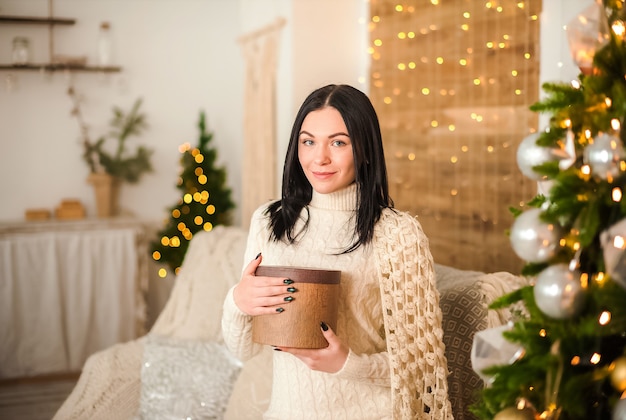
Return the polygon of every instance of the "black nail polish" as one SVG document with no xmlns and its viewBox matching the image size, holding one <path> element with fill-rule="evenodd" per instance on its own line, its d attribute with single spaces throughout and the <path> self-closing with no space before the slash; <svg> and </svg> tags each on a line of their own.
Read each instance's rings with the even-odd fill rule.
<svg viewBox="0 0 626 420">
<path fill-rule="evenodd" d="M 280 351 L 278 352 L 282 351 L 280 348 L 275 348 L 272 350 L 276 351 Z"/>
<path fill-rule="evenodd" d="M 255 258 L 255 260 L 259 258 L 261 256 L 261 252 L 260 254 L 259 252 Z"/>
<path fill-rule="evenodd" d="M 287 279 L 283 280 L 283 283 L 288 284 L 293 284 L 294 282 L 294 281 L 290 279 Z"/>
<path fill-rule="evenodd" d="M 294 300 L 295 299 L 291 296 L 288 296 L 284 298 L 284 301 L 290 302 Z"/>
<path fill-rule="evenodd" d="M 276 312 L 281 313 L 285 310 L 281 307 L 280 307 L 276 309 Z"/>
<path fill-rule="evenodd" d="M 297 291 L 298 290 L 294 287 L 288 287 L 287 290 L 287 292 L 293 293 Z"/>
<path fill-rule="evenodd" d="M 320 324 L 321 327 L 323 331 L 327 331 L 328 329 L 328 325 L 324 322 L 322 321 Z"/>
</svg>

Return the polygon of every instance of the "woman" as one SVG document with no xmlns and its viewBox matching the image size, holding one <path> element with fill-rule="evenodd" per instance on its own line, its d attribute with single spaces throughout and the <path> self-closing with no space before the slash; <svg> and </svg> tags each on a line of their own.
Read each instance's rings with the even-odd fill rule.
<svg viewBox="0 0 626 420">
<path fill-rule="evenodd" d="M 240 282 L 230 290 L 225 300 L 222 324 L 226 344 L 241 360 L 247 360 L 262 349 L 251 340 L 251 321 L 253 316 L 264 314 L 280 316 L 299 295 L 288 279 L 254 276 L 259 264 L 294 266 L 341 270 L 341 295 L 336 335 L 323 320 L 318 320 L 329 347 L 318 349 L 275 348 L 273 360 L 273 389 L 266 419 L 448 419 L 452 416 L 447 394 L 447 367 L 442 340 L 441 315 L 428 240 L 417 220 L 405 213 L 396 211 L 388 194 L 387 176 L 379 123 L 375 110 L 365 94 L 348 85 L 329 85 L 313 91 L 303 103 L 295 119 L 285 160 L 281 199 L 261 206 L 252 217 L 245 259 L 250 261 L 244 269 Z"/>
</svg>

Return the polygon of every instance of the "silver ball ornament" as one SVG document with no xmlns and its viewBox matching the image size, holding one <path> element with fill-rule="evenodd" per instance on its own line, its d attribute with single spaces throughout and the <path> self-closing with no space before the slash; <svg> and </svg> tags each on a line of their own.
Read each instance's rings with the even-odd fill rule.
<svg viewBox="0 0 626 420">
<path fill-rule="evenodd" d="M 541 210 L 537 208 L 533 208 L 525 211 L 516 218 L 511 228 L 510 239 L 514 252 L 521 258 L 526 261 L 536 263 L 545 262 L 554 256 L 558 248 L 560 237 L 560 229 L 555 225 L 544 222 L 539 218 Z"/>
<path fill-rule="evenodd" d="M 611 420 L 626 420 L 626 399 L 623 398 L 618 400 L 613 408 Z"/>
<path fill-rule="evenodd" d="M 620 171 L 620 161 L 623 156 L 623 147 L 620 139 L 616 136 L 605 133 L 600 133 L 594 139 L 593 144 L 588 145 L 584 151 L 584 160 L 590 166 L 592 175 L 597 176 L 604 180 L 610 177 L 614 177 L 618 175 Z"/>
<path fill-rule="evenodd" d="M 626 236 L 626 217 L 601 232 L 600 237 L 600 241 L 602 248 L 606 272 L 609 276 L 611 280 L 619 285 L 626 290 L 626 247 L 622 241 Z"/>
<path fill-rule="evenodd" d="M 580 282 L 580 272 L 576 270 L 570 271 L 566 264 L 558 264 L 547 267 L 539 274 L 533 289 L 534 298 L 537 305 L 542 312 L 550 317 L 557 319 L 569 319 L 580 313 L 584 306 L 586 299 L 586 293 Z"/>
<path fill-rule="evenodd" d="M 540 135 L 540 133 L 533 133 L 524 138 L 518 147 L 516 156 L 518 167 L 523 174 L 530 179 L 538 181 L 547 179 L 547 177 L 538 173 L 533 170 L 533 167 L 552 161 L 559 160 L 552 148 L 544 147 L 537 145 L 536 142 Z"/>
</svg>

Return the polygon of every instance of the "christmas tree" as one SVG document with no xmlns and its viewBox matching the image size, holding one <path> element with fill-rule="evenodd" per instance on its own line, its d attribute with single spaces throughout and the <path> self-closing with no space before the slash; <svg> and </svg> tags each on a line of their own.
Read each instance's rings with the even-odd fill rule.
<svg viewBox="0 0 626 420">
<path fill-rule="evenodd" d="M 523 139 L 518 149 L 518 165 L 523 173 L 539 182 L 539 193 L 520 208 L 511 209 L 517 215 L 510 231 L 511 246 L 525 264 L 521 274 L 529 280 L 528 285 L 493 302 L 491 309 L 513 308 L 513 322 L 497 330 L 508 342 L 508 349 L 485 351 L 490 342 L 476 335 L 473 351 L 492 355 L 487 369 L 477 370 L 488 382 L 471 411 L 481 419 L 550 419 L 555 420 L 626 419 L 626 302 L 626 201 L 623 196 L 626 180 L 625 130 L 621 130 L 626 114 L 626 12 L 622 1 L 607 0 L 593 4 L 568 25 L 568 36 L 574 61 L 582 71 L 572 83 L 547 83 L 542 86 L 546 96 L 530 108 L 534 111 L 549 115 L 549 127 Z"/>
<path fill-rule="evenodd" d="M 152 256 L 154 260 L 165 263 L 176 274 L 182 263 L 190 241 L 195 233 L 202 230 L 211 231 L 215 225 L 227 225 L 231 223 L 230 212 L 235 206 L 231 199 L 231 190 L 225 186 L 226 172 L 224 168 L 216 166 L 217 152 L 214 148 L 209 147 L 213 134 L 206 131 L 205 114 L 201 111 L 198 125 L 200 133 L 198 147 L 192 148 L 188 142 L 180 146 L 182 172 L 178 182 L 177 188 L 182 192 L 182 196 L 176 205 L 170 208 L 170 217 L 163 229 L 158 232 L 158 239 L 151 242 Z M 166 273 L 164 269 L 160 273 L 161 277 L 165 277 Z"/>
</svg>

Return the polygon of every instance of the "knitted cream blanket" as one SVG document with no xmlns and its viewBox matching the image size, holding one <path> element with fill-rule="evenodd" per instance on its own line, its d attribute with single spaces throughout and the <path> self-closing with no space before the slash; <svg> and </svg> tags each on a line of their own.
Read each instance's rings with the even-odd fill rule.
<svg viewBox="0 0 626 420">
<path fill-rule="evenodd" d="M 429 248 L 428 239 L 417 220 L 408 214 L 385 209 L 374 231 L 373 246 L 379 274 L 385 329 L 390 360 L 393 419 L 421 419 L 438 420 L 453 419 L 452 410 L 448 395 L 447 377 L 448 373 L 443 341 L 442 317 L 432 258 Z"/>
</svg>

